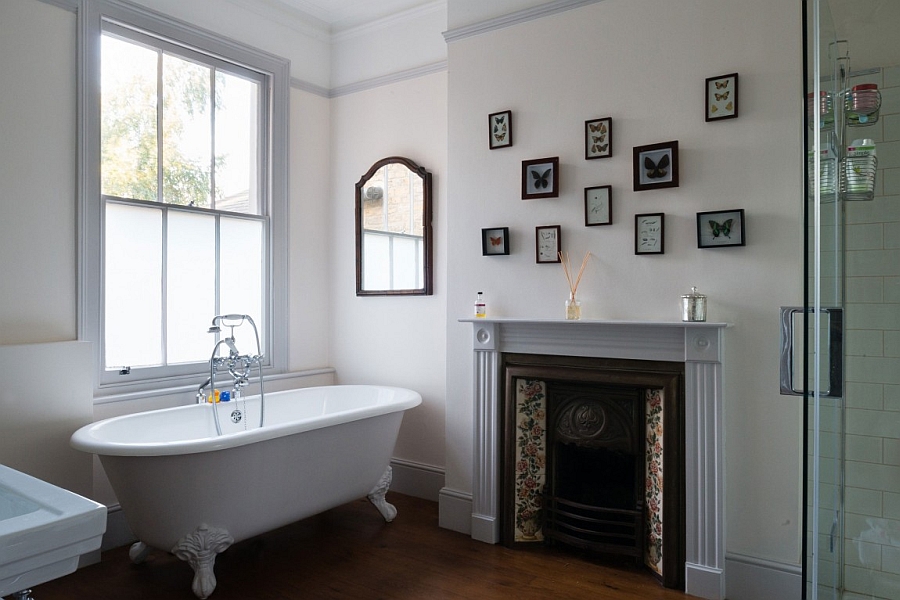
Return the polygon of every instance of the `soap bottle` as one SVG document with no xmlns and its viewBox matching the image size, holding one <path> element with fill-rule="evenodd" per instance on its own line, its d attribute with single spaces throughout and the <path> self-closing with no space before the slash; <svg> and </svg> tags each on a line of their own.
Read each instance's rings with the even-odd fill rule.
<svg viewBox="0 0 900 600">
<path fill-rule="evenodd" d="M 478 291 L 477 294 L 475 303 L 474 308 L 475 318 L 486 318 L 486 306 L 483 292 Z"/>
</svg>

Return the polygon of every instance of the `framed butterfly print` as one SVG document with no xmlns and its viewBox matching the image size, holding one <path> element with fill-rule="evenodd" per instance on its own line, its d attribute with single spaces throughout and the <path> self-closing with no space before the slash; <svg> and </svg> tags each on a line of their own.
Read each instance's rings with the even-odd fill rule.
<svg viewBox="0 0 900 600">
<path fill-rule="evenodd" d="M 738 118 L 738 73 L 732 73 L 727 75 L 723 75 L 706 79 L 705 101 L 705 118 L 707 122 L 734 118 Z"/>
<path fill-rule="evenodd" d="M 536 263 L 561 263 L 559 253 L 561 248 L 560 244 L 561 228 L 558 224 L 553 226 L 542 226 L 536 227 Z"/>
<path fill-rule="evenodd" d="M 533 199 L 559 197 L 559 173 L 559 157 L 554 157 L 522 161 L 522 199 Z"/>
<path fill-rule="evenodd" d="M 489 114 L 489 147 L 491 150 L 500 148 L 513 146 L 512 127 L 512 115 L 510 110 Z"/>
<path fill-rule="evenodd" d="M 662 143 L 633 147 L 633 191 L 639 191 L 663 188 L 678 187 L 679 183 L 678 141 L 671 141 Z"/>
<path fill-rule="evenodd" d="M 707 248 L 731 246 L 745 246 L 744 209 L 734 209 L 734 210 L 701 212 L 697 213 L 697 226 L 698 248 Z"/>
<path fill-rule="evenodd" d="M 606 118 L 591 120 L 585 122 L 585 160 L 612 157 L 612 119 L 608 117 Z"/>
<path fill-rule="evenodd" d="M 484 256 L 505 255 L 509 255 L 509 227 L 502 227 L 500 228 L 490 228 L 482 229 L 482 252 Z"/>
<path fill-rule="evenodd" d="M 584 189 L 585 226 L 589 226 L 608 225 L 612 223 L 612 205 L 611 186 L 602 186 L 588 187 Z"/>
<path fill-rule="evenodd" d="M 650 254 L 664 254 L 664 213 L 655 213 L 651 214 L 639 214 L 635 215 L 635 255 Z"/>
</svg>

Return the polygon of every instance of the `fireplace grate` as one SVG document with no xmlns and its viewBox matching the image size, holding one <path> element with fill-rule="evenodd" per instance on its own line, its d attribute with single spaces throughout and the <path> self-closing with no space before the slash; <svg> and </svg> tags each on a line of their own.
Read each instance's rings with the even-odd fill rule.
<svg viewBox="0 0 900 600">
<path fill-rule="evenodd" d="M 642 507 L 634 510 L 624 509 L 612 509 L 586 505 L 550 495 L 545 495 L 543 511 L 543 532 L 545 539 L 551 539 L 590 551 L 633 556 L 639 565 L 642 561 L 644 554 L 644 519 Z"/>
</svg>

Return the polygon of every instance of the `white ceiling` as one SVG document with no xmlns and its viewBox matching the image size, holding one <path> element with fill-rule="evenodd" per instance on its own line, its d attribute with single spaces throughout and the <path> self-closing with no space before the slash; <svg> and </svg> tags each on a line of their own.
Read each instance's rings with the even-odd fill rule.
<svg viewBox="0 0 900 600">
<path fill-rule="evenodd" d="M 313 21 L 325 26 L 332 32 L 337 32 L 433 3 L 435 0 L 254 0 L 294 15 L 299 18 L 311 17 Z"/>
</svg>

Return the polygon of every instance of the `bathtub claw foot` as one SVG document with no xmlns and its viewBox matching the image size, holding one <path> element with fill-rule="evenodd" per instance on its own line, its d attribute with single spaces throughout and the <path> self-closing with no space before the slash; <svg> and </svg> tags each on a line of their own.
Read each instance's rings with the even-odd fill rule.
<svg viewBox="0 0 900 600">
<path fill-rule="evenodd" d="M 384 518 L 386 522 L 392 522 L 397 514 L 397 509 L 391 504 L 386 501 L 386 494 L 392 481 L 392 469 L 389 465 L 379 481 L 367 497 L 371 503 L 375 506 Z"/>
<path fill-rule="evenodd" d="M 214 565 L 216 556 L 225 550 L 233 543 L 233 539 L 227 530 L 201 525 L 193 532 L 183 537 L 172 549 L 172 553 L 180 559 L 189 563 L 195 573 L 192 585 L 193 592 L 199 599 L 206 599 L 216 588 L 216 579 L 214 573 Z"/>
<path fill-rule="evenodd" d="M 141 564 L 146 560 L 150 552 L 150 548 L 142 542 L 138 541 L 131 546 L 129 550 L 129 558 L 134 565 Z"/>
</svg>

